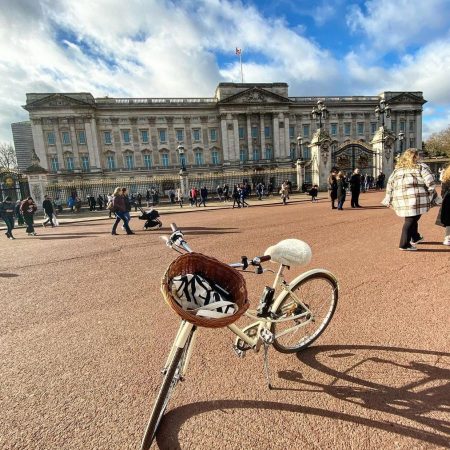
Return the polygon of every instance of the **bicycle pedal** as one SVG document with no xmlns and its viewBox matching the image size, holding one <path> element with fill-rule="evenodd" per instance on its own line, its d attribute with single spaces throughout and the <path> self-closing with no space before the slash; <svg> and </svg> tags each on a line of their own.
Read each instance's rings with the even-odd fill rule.
<svg viewBox="0 0 450 450">
<path fill-rule="evenodd" d="M 272 344 L 274 340 L 274 334 L 269 330 L 265 328 L 263 328 L 262 330 L 261 328 L 260 335 L 261 339 L 263 340 L 265 344 Z"/>
<path fill-rule="evenodd" d="M 236 354 L 239 358 L 244 358 L 246 352 L 238 348 L 237 346 L 233 345 L 233 349 Z"/>
</svg>

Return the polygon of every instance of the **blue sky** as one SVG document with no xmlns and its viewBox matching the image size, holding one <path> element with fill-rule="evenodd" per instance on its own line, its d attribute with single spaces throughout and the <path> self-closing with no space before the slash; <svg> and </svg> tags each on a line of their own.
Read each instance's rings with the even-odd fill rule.
<svg viewBox="0 0 450 450">
<path fill-rule="evenodd" d="M 283 0 L 261 1 L 207 0 L 35 0 L 0 0 L 0 142 L 12 142 L 10 123 L 27 119 L 27 112 L 21 108 L 28 92 L 91 92 L 94 96 L 153 97 L 195 96 L 212 97 L 219 81 L 240 81 L 239 59 L 235 54 L 236 46 L 242 49 L 245 82 L 288 82 L 290 96 L 327 95 L 374 95 L 384 90 L 401 90 L 422 91 L 428 102 L 424 108 L 424 136 L 447 127 L 450 121 L 450 0 Z"/>
</svg>

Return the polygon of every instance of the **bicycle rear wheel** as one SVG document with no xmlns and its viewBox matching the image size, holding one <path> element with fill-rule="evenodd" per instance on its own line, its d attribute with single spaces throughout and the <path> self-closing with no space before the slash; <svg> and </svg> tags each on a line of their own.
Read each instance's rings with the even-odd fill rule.
<svg viewBox="0 0 450 450">
<path fill-rule="evenodd" d="M 292 294 L 288 293 L 274 313 L 278 321 L 273 323 L 272 330 L 275 336 L 273 345 L 277 351 L 284 353 L 295 353 L 305 348 L 315 341 L 325 330 L 332 318 L 335 311 L 338 299 L 338 286 L 334 277 L 327 272 L 316 272 L 306 277 L 291 287 Z"/>
<path fill-rule="evenodd" d="M 154 439 L 161 420 L 167 407 L 168 403 L 173 391 L 181 377 L 182 370 L 185 362 L 195 329 L 194 327 L 190 333 L 184 347 L 182 348 L 177 348 L 165 374 L 164 379 L 156 400 L 143 437 L 141 445 L 141 450 L 148 450 L 150 447 Z"/>
</svg>

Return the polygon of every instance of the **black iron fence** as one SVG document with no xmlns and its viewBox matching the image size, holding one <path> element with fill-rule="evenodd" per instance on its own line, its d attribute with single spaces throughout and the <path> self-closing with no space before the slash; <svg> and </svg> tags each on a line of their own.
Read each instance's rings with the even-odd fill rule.
<svg viewBox="0 0 450 450">
<path fill-rule="evenodd" d="M 27 177 L 23 175 L 18 171 L 10 170 L 0 169 L 0 201 L 3 201 L 6 197 L 10 197 L 14 202 L 18 200 L 22 200 L 30 195 L 30 191 Z"/>
</svg>

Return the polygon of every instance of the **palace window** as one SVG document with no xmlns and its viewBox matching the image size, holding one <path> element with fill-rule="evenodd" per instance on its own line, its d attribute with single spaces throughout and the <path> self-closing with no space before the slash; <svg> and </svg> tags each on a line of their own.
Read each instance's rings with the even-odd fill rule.
<svg viewBox="0 0 450 450">
<path fill-rule="evenodd" d="M 291 145 L 290 150 L 290 159 L 293 160 L 295 159 L 296 153 L 296 147 L 295 145 Z"/>
<path fill-rule="evenodd" d="M 47 139 L 48 145 L 55 145 L 56 141 L 55 137 L 55 133 L 53 132 L 48 132 L 47 135 Z"/>
<path fill-rule="evenodd" d="M 149 135 L 148 130 L 140 130 L 141 140 L 142 143 L 148 143 L 149 141 Z"/>
<path fill-rule="evenodd" d="M 125 156 L 125 168 L 129 170 L 133 169 L 134 167 L 134 160 L 133 155 L 129 154 L 128 154 L 126 155 Z"/>
<path fill-rule="evenodd" d="M 260 155 L 259 148 L 255 147 L 253 150 L 253 160 L 255 161 L 259 161 L 260 157 Z"/>
<path fill-rule="evenodd" d="M 211 153 L 212 164 L 217 165 L 219 164 L 219 155 L 218 151 L 214 150 Z"/>
<path fill-rule="evenodd" d="M 193 140 L 195 142 L 199 142 L 200 140 L 200 129 L 194 129 L 192 130 Z"/>
<path fill-rule="evenodd" d="M 115 157 L 112 155 L 108 155 L 107 158 L 107 165 L 109 170 L 115 170 L 116 166 Z"/>
<path fill-rule="evenodd" d="M 150 169 L 152 166 L 152 156 L 149 154 L 144 154 L 143 156 L 144 164 L 146 168 L 146 169 Z"/>
<path fill-rule="evenodd" d="M 203 163 L 203 153 L 200 151 L 196 151 L 195 154 L 195 164 L 198 165 L 202 165 Z"/>
<path fill-rule="evenodd" d="M 336 136 L 337 135 L 337 131 L 338 125 L 337 123 L 331 123 L 331 134 L 332 136 Z"/>
<path fill-rule="evenodd" d="M 164 129 L 160 129 L 158 130 L 159 138 L 160 143 L 166 143 L 166 130 Z"/>
<path fill-rule="evenodd" d="M 346 136 L 350 136 L 351 132 L 351 123 L 344 123 L 344 135 Z"/>
<path fill-rule="evenodd" d="M 246 153 L 247 153 L 246 149 L 242 148 L 240 150 L 240 160 L 241 162 L 245 162 L 246 160 Z"/>
<path fill-rule="evenodd" d="M 84 172 L 88 172 L 90 168 L 89 160 L 89 156 L 82 156 L 81 159 L 82 171 Z"/>
<path fill-rule="evenodd" d="M 272 148 L 269 146 L 268 145 L 265 149 L 265 159 L 270 160 L 272 159 L 273 155 Z"/>
<path fill-rule="evenodd" d="M 183 142 L 184 140 L 184 130 L 182 129 L 176 129 L 176 138 L 177 142 Z"/>
<path fill-rule="evenodd" d="M 409 121 L 409 130 L 410 132 L 414 132 L 414 125 L 415 125 L 414 121 Z"/>
<path fill-rule="evenodd" d="M 289 138 L 292 139 L 295 137 L 295 127 L 293 126 L 289 126 Z"/>
<path fill-rule="evenodd" d="M 238 128 L 239 134 L 239 139 L 243 140 L 245 137 L 244 127 L 240 127 Z"/>
<path fill-rule="evenodd" d="M 309 137 L 310 131 L 310 125 L 308 124 L 304 124 L 303 127 L 303 137 Z"/>
<path fill-rule="evenodd" d="M 186 155 L 184 154 L 179 154 L 179 164 L 182 166 L 186 166 Z"/>
<path fill-rule="evenodd" d="M 251 131 L 251 135 L 253 139 L 257 139 L 258 137 L 258 127 L 256 126 L 252 126 Z"/>
<path fill-rule="evenodd" d="M 404 132 L 405 130 L 405 121 L 400 121 L 400 132 Z"/>
<path fill-rule="evenodd" d="M 74 161 L 73 157 L 67 157 L 65 161 L 66 165 L 66 170 L 72 172 L 74 169 Z"/>
<path fill-rule="evenodd" d="M 310 160 L 311 158 L 311 150 L 306 143 L 304 146 L 303 144 L 303 158 L 306 160 Z"/>
<path fill-rule="evenodd" d="M 109 131 L 105 131 L 103 132 L 104 144 L 112 144 L 111 132 Z"/>
<path fill-rule="evenodd" d="M 411 138 L 409 139 L 410 145 L 410 147 L 414 148 L 415 146 L 415 138 Z M 406 143 L 406 138 L 405 140 L 405 145 Z"/>
<path fill-rule="evenodd" d="M 85 131 L 79 131 L 78 134 L 78 143 L 81 145 L 85 145 L 86 143 L 86 136 Z"/>
<path fill-rule="evenodd" d="M 64 131 L 63 133 L 62 131 L 62 143 L 65 145 L 69 145 L 71 142 L 70 137 L 70 133 L 68 131 Z"/>
<path fill-rule="evenodd" d="M 122 139 L 124 144 L 129 144 L 131 142 L 130 137 L 130 131 L 128 130 L 122 130 Z"/>
<path fill-rule="evenodd" d="M 167 153 L 163 153 L 161 156 L 162 160 L 162 165 L 165 169 L 166 168 L 169 166 L 169 155 Z"/>
<path fill-rule="evenodd" d="M 50 158 L 52 159 L 50 160 L 51 164 L 51 171 L 56 173 L 59 169 L 59 162 L 57 157 L 55 156 Z"/>
<path fill-rule="evenodd" d="M 363 135 L 364 133 L 364 123 L 362 122 L 358 122 L 357 125 L 357 129 L 358 135 Z"/>
<path fill-rule="evenodd" d="M 211 128 L 210 131 L 210 141 L 212 142 L 216 142 L 217 140 L 217 129 L 215 128 Z"/>
<path fill-rule="evenodd" d="M 371 122 L 371 133 L 372 135 L 376 133 L 377 125 L 377 123 L 375 122 Z"/>
<path fill-rule="evenodd" d="M 391 131 L 394 133 L 398 132 L 397 131 L 397 123 L 396 121 L 392 121 L 391 124 Z"/>
</svg>

